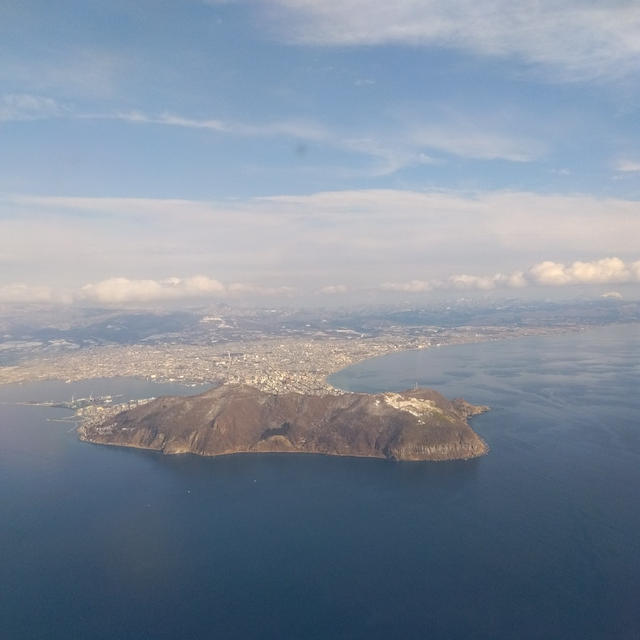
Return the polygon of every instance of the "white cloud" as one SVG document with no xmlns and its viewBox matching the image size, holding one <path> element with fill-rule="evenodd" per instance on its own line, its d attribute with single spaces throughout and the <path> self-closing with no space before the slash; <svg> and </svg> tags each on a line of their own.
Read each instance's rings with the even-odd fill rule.
<svg viewBox="0 0 640 640">
<path fill-rule="evenodd" d="M 91 114 L 75 116 L 80 118 L 118 120 L 131 123 L 202 129 L 214 132 L 247 137 L 287 137 L 320 143 L 332 148 L 365 155 L 373 159 L 376 163 L 368 173 L 375 176 L 389 175 L 405 167 L 439 162 L 423 150 L 428 149 L 442 152 L 464 158 L 486 160 L 500 159 L 515 162 L 528 162 L 541 156 L 545 151 L 545 146 L 538 140 L 506 131 L 497 130 L 489 123 L 468 122 L 461 118 L 434 117 L 428 126 L 419 122 L 407 124 L 404 118 L 391 124 L 388 133 L 380 130 L 373 132 L 364 130 L 360 132 L 333 130 L 317 122 L 293 119 L 254 124 L 222 120 L 214 118 L 197 119 L 175 114 L 152 115 L 138 111 L 131 111 L 112 114 Z"/>
<path fill-rule="evenodd" d="M 577 261 L 567 266 L 562 263 L 547 261 L 534 265 L 529 271 L 528 276 L 535 283 L 545 285 L 587 284 L 628 282 L 636 279 L 632 271 L 621 259 L 613 257 L 587 262 Z"/>
<path fill-rule="evenodd" d="M 521 287 L 526 285 L 522 271 L 517 271 L 508 276 L 502 273 L 497 273 L 491 276 L 475 276 L 466 274 L 462 274 L 450 276 L 446 283 L 439 285 L 443 288 L 470 289 L 481 289 L 486 291 L 500 287 Z"/>
<path fill-rule="evenodd" d="M 522 271 L 517 271 L 508 275 L 500 273 L 488 276 L 483 276 L 464 274 L 454 274 L 442 280 L 435 279 L 430 281 L 416 279 L 406 282 L 399 282 L 393 283 L 387 282 L 380 285 L 381 290 L 414 293 L 420 293 L 435 290 L 449 290 L 453 289 L 464 290 L 490 290 L 500 287 L 518 288 L 526 286 L 527 282 Z"/>
<path fill-rule="evenodd" d="M 326 226 L 334 222 L 346 244 L 351 244 L 364 233 L 369 239 L 376 238 L 376 251 L 391 246 L 397 247 L 399 257 L 421 247 L 422 260 L 430 254 L 469 256 L 473 250 L 482 248 L 484 254 L 517 254 L 566 253 L 568 249 L 577 254 L 603 254 L 613 247 L 620 251 L 635 252 L 640 231 L 640 203 L 632 200 L 583 196 L 562 196 L 503 191 L 462 193 L 442 191 L 371 190 L 323 192 L 299 196 L 278 196 L 256 199 L 270 209 L 275 209 L 282 215 L 299 215 L 309 219 L 321 218 Z"/>
<path fill-rule="evenodd" d="M 461 124 L 449 123 L 443 126 L 417 127 L 411 137 L 414 143 L 464 158 L 489 160 L 500 159 L 516 162 L 529 162 L 542 155 L 544 151 L 544 146 L 540 141 L 527 139 L 521 136 L 510 136 L 503 133 L 490 131 L 483 127 Z"/>
<path fill-rule="evenodd" d="M 197 275 L 186 278 L 171 277 L 162 280 L 144 279 L 135 280 L 122 277 L 110 278 L 99 282 L 84 285 L 76 295 L 80 299 L 91 300 L 105 304 L 121 304 L 155 302 L 234 296 L 287 296 L 293 294 L 294 288 L 286 286 L 269 287 L 237 282 L 226 285 L 215 279 L 202 275 Z"/>
<path fill-rule="evenodd" d="M 135 110 L 111 113 L 87 113 L 72 108 L 46 96 L 23 94 L 6 94 L 0 97 L 0 122 L 62 117 L 71 117 L 81 120 L 117 120 L 137 124 L 148 124 L 206 130 L 249 137 L 271 137 L 284 136 L 318 141 L 331 139 L 331 134 L 322 126 L 313 122 L 295 119 L 283 120 L 254 124 L 208 118 L 201 119 L 186 117 L 178 114 L 166 113 L 154 115 Z"/>
<path fill-rule="evenodd" d="M 449 278 L 449 282 L 452 287 L 462 289 L 480 289 L 484 290 L 493 289 L 495 286 L 495 281 L 493 277 L 486 277 L 463 274 L 454 275 Z"/>
<path fill-rule="evenodd" d="M 343 284 L 337 284 L 335 285 L 326 285 L 320 288 L 319 292 L 326 295 L 343 294 L 348 292 L 348 287 Z"/>
<path fill-rule="evenodd" d="M 521 271 L 516 271 L 506 276 L 500 275 L 500 282 L 505 283 L 507 287 L 514 288 L 519 288 L 523 287 L 527 285 L 525 274 Z"/>
<path fill-rule="evenodd" d="M 287 285 L 270 286 L 239 282 L 225 284 L 202 274 L 186 278 L 172 277 L 159 280 L 116 277 L 86 284 L 74 290 L 57 289 L 49 286 L 18 283 L 0 285 L 0 303 L 57 303 L 88 302 L 106 305 L 140 305 L 224 298 L 228 299 L 259 296 L 284 298 L 299 294 L 306 296 L 314 290 L 310 286 L 302 289 Z M 384 282 L 376 287 L 380 292 L 416 294 L 438 291 L 470 290 L 483 291 L 531 286 L 553 287 L 579 285 L 640 283 L 640 260 L 626 263 L 615 256 L 591 261 L 576 261 L 570 264 L 546 261 L 535 264 L 527 270 L 487 275 L 467 274 L 455 274 L 439 279 L 414 279 L 406 281 Z M 314 291 L 324 295 L 341 295 L 372 290 L 370 281 L 359 288 L 342 284 L 324 285 Z M 615 291 L 603 293 L 601 297 L 620 298 L 621 294 Z"/>
<path fill-rule="evenodd" d="M 541 156 L 546 150 L 541 142 L 519 134 L 497 130 L 489 123 L 470 122 L 461 117 L 434 116 L 428 125 L 420 122 L 406 122 L 405 117 L 391 123 L 386 131 L 344 131 L 332 129 L 314 121 L 295 119 L 258 123 L 249 123 L 211 118 L 193 118 L 177 114 L 165 113 L 153 115 L 140 111 L 105 113 L 85 113 L 47 97 L 22 94 L 10 94 L 0 98 L 0 121 L 30 120 L 48 118 L 71 118 L 79 120 L 112 120 L 135 124 L 198 129 L 227 135 L 251 138 L 286 137 L 312 142 L 349 153 L 361 154 L 370 158 L 373 165 L 365 171 L 367 175 L 377 176 L 390 175 L 406 167 L 440 162 L 424 150 L 440 152 L 468 159 L 485 160 L 499 159 L 514 162 L 528 162 Z"/>
<path fill-rule="evenodd" d="M 589 262 L 575 261 L 568 270 L 575 282 L 582 283 L 599 283 L 620 282 L 629 281 L 630 275 L 624 262 L 618 258 L 611 257 L 595 261 Z"/>
<path fill-rule="evenodd" d="M 617 172 L 632 173 L 636 173 L 640 172 L 640 162 L 627 159 L 619 160 L 615 168 Z"/>
<path fill-rule="evenodd" d="M 301 195 L 274 196 L 242 200 L 210 201 L 167 199 L 18 196 L 0 196 L 0 253 L 5 283 L 10 272 L 27 281 L 76 287 L 87 282 L 97 283 L 119 272 L 134 280 L 166 274 L 168 263 L 178 274 L 213 273 L 223 283 L 251 282 L 258 289 L 293 285 L 298 291 L 318 291 L 324 286 L 342 284 L 352 290 L 381 281 L 408 290 L 423 290 L 452 276 L 496 277 L 495 286 L 521 286 L 534 280 L 534 273 L 513 273 L 525 265 L 539 265 L 541 256 L 562 256 L 565 266 L 538 266 L 539 279 L 575 281 L 590 279 L 589 269 L 569 266 L 577 260 L 587 261 L 604 256 L 617 256 L 632 275 L 640 234 L 640 203 L 634 200 L 536 194 L 525 192 L 474 192 L 379 190 L 349 190 Z M 458 278 L 457 287 L 488 287 L 492 283 Z"/>
<path fill-rule="evenodd" d="M 15 205 L 44 212 L 89 212 L 129 218 L 139 216 L 149 217 L 157 219 L 172 215 L 194 217 L 210 214 L 213 206 L 208 202 L 179 199 L 129 198 L 107 197 L 100 198 L 84 197 L 46 196 L 20 195 L 6 195 L 4 199 L 9 206 Z"/>
<path fill-rule="evenodd" d="M 400 0 L 390 3 L 367 0 L 272 0 L 268 5 L 273 14 L 273 26 L 283 39 L 299 43 L 330 46 L 386 44 L 390 43 L 445 47 L 487 56 L 514 56 L 526 62 L 561 71 L 564 78 L 571 80 L 615 76 L 636 71 L 640 49 L 640 6 L 633 0 L 605 3 L 580 0 L 567 0 L 560 2 L 553 0 L 490 0 L 482 2 L 475 0 Z M 288 16 L 284 20 L 277 10 L 284 10 Z"/>
<path fill-rule="evenodd" d="M 251 124 L 213 119 L 196 119 L 174 114 L 166 113 L 154 116 L 137 111 L 121 112 L 111 115 L 90 115 L 84 117 L 99 119 L 111 119 L 134 123 L 163 125 L 169 126 L 200 129 L 252 137 L 284 136 L 312 140 L 322 140 L 328 138 L 329 134 L 323 127 L 312 122 L 297 120 L 286 120 L 255 124 Z"/>
<path fill-rule="evenodd" d="M 523 271 L 517 271 L 510 274 L 499 273 L 488 276 L 481 276 L 462 274 L 450 276 L 444 283 L 439 283 L 439 288 L 473 289 L 484 290 L 490 290 L 496 288 L 518 288 L 526 286 L 527 282 Z"/>
<path fill-rule="evenodd" d="M 545 261 L 531 267 L 529 272 L 532 279 L 540 284 L 547 285 L 562 285 L 569 284 L 571 280 L 570 276 L 566 271 L 565 265 L 549 261 Z"/>
<path fill-rule="evenodd" d="M 171 278 L 170 281 L 172 285 L 182 288 L 187 296 L 192 295 L 201 295 L 218 294 L 224 292 L 224 285 L 217 280 L 201 275 L 198 275 L 182 280 L 178 278 Z"/>
<path fill-rule="evenodd" d="M 241 283 L 237 282 L 228 285 L 227 290 L 229 294 L 234 295 L 269 296 L 292 296 L 295 292 L 295 288 L 286 285 L 274 287 L 264 286 L 260 286 L 248 283 Z"/>
<path fill-rule="evenodd" d="M 131 70 L 133 65 L 129 54 L 112 48 L 100 49 L 79 46 L 69 41 L 59 48 L 48 46 L 25 32 L 24 37 L 26 49 L 20 51 L 19 47 L 5 47 L 0 68 L 0 83 L 5 86 L 10 85 L 24 87 L 24 92 L 39 93 L 52 92 L 56 95 L 64 95 L 66 99 L 112 99 L 121 92 L 121 84 Z"/>
<path fill-rule="evenodd" d="M 211 296 L 225 293 L 225 287 L 219 281 L 200 275 L 184 279 L 174 277 L 163 280 L 143 279 L 130 279 L 122 277 L 110 278 L 97 283 L 84 285 L 79 292 L 80 297 L 103 304 L 121 304 L 158 302 Z"/>
<path fill-rule="evenodd" d="M 560 286 L 582 284 L 599 284 L 640 282 L 640 260 L 626 265 L 620 258 L 610 257 L 592 261 L 576 261 L 569 265 L 550 261 L 544 261 L 531 266 L 527 272 L 515 271 L 510 274 L 499 273 L 491 275 L 454 274 L 443 280 L 424 281 L 414 280 L 402 283 L 384 283 L 379 286 L 381 290 L 415 293 L 436 290 L 462 289 L 467 290 L 490 290 L 498 288 L 520 288 L 533 285 L 546 286 Z"/>
<path fill-rule="evenodd" d="M 640 260 L 627 264 L 615 256 L 592 261 L 576 261 L 569 265 L 550 261 L 545 261 L 535 264 L 526 271 L 515 271 L 509 274 L 499 273 L 487 275 L 454 274 L 442 279 L 425 280 L 415 279 L 405 282 L 384 282 L 379 287 L 383 292 L 422 293 L 438 290 L 474 290 L 487 291 L 500 288 L 521 288 L 527 286 L 559 286 L 583 284 L 640 283 Z M 296 288 L 289 286 L 262 286 L 237 282 L 226 285 L 206 276 L 199 275 L 184 279 L 173 277 L 162 280 L 117 278 L 110 278 L 97 283 L 84 285 L 75 295 L 75 299 L 89 300 L 103 304 L 117 304 L 144 303 L 227 296 L 290 296 L 296 294 Z M 0 301 L 60 301 L 62 297 L 49 287 L 29 287 L 25 285 L 9 285 L 0 289 Z M 321 286 L 318 292 L 327 295 L 344 294 L 352 289 L 343 284 Z"/>
<path fill-rule="evenodd" d="M 50 98 L 41 96 L 26 94 L 5 94 L 0 99 L 0 122 L 20 121 L 24 121 L 56 117 L 60 117 L 68 112 L 68 109 L 59 104 L 58 102 Z"/>
<path fill-rule="evenodd" d="M 128 112 L 121 112 L 111 115 L 88 115 L 87 118 L 100 119 L 108 119 L 119 120 L 132 123 L 151 124 L 156 124 L 181 127 L 206 129 L 214 131 L 220 131 L 224 132 L 229 131 L 229 126 L 220 120 L 212 119 L 207 119 L 195 120 L 169 114 L 165 114 L 158 116 L 151 116 L 139 111 L 130 111 Z"/>
<path fill-rule="evenodd" d="M 275 137 L 282 136 L 320 143 L 330 147 L 369 156 L 375 163 L 368 171 L 369 175 L 380 176 L 392 174 L 405 167 L 433 162 L 431 158 L 416 149 L 414 142 L 388 142 L 375 137 L 365 135 L 357 137 L 330 130 L 314 122 L 289 120 L 258 124 L 251 124 L 213 119 L 194 119 L 178 115 L 166 114 L 154 116 L 135 111 L 113 115 L 88 117 L 114 119 L 132 123 L 149 124 L 202 129 L 225 134 L 249 137 Z"/>
<path fill-rule="evenodd" d="M 430 282 L 422 280 L 415 279 L 408 282 L 386 282 L 381 285 L 381 289 L 385 291 L 391 291 L 413 293 L 419 293 L 429 291 L 434 287 Z"/>
<path fill-rule="evenodd" d="M 55 291 L 51 287 L 21 283 L 8 283 L 10 284 L 0 285 L 0 303 L 43 303 L 66 302 L 70 301 L 69 297 L 61 293 Z"/>
</svg>

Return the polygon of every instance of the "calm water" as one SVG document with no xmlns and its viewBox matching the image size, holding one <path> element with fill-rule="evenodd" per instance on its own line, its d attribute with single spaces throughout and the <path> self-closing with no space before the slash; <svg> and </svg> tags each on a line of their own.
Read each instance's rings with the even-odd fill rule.
<svg viewBox="0 0 640 640">
<path fill-rule="evenodd" d="M 253 455 L 206 459 L 96 446 L 78 442 L 67 423 L 46 421 L 69 412 L 39 407 L 0 405 L 0 636 L 8 638 L 495 638 L 640 638 L 640 328 L 627 326 L 553 338 L 532 338 L 398 354 L 356 365 L 332 380 L 349 389 L 370 391 L 411 388 L 416 382 L 493 407 L 490 413 L 474 418 L 473 425 L 491 445 L 491 454 L 477 461 L 452 463 L 403 463 L 315 456 Z M 67 399 L 73 394 L 123 392 L 138 396 L 176 391 L 141 382 L 117 380 L 68 385 L 53 383 L 0 388 L 0 400 Z"/>
</svg>

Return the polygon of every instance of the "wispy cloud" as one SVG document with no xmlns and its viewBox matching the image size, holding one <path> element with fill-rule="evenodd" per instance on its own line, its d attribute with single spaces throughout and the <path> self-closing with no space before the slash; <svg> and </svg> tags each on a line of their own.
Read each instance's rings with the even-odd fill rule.
<svg viewBox="0 0 640 640">
<path fill-rule="evenodd" d="M 581 0 L 569 0 L 559 3 L 553 0 L 492 0 L 488 2 L 473 0 L 398 0 L 392 3 L 381 3 L 374 0 L 325 0 L 318 2 L 303 0 L 273 0 L 267 5 L 274 16 L 273 25 L 280 38 L 291 42 L 327 46 L 397 44 L 437 46 L 497 57 L 514 56 L 526 62 L 552 69 L 566 79 L 577 80 L 617 76 L 636 71 L 640 47 L 640 8 L 634 0 L 609 3 L 585 2 Z"/>
<path fill-rule="evenodd" d="M 117 47 L 103 49 L 86 47 L 66 42 L 56 50 L 49 48 L 43 50 L 38 48 L 39 43 L 27 37 L 24 42 L 29 44 L 22 54 L 5 49 L 0 70 L 0 81 L 23 87 L 24 91 L 37 94 L 51 92 L 69 99 L 111 99 L 119 95 L 123 83 L 132 65 L 132 60 Z"/>
<path fill-rule="evenodd" d="M 239 283 L 237 282 L 229 284 L 226 288 L 226 293 L 230 295 L 269 296 L 292 296 L 295 292 L 295 288 L 287 285 L 275 286 L 263 286 L 247 283 Z"/>
<path fill-rule="evenodd" d="M 483 126 L 462 125 L 458 122 L 438 122 L 429 126 L 419 125 L 409 127 L 398 125 L 377 132 L 363 131 L 358 136 L 352 131 L 346 133 L 317 123 L 294 120 L 287 120 L 257 124 L 251 124 L 213 119 L 194 119 L 172 114 L 153 116 L 137 111 L 86 117 L 115 119 L 135 123 L 202 129 L 220 133 L 250 137 L 290 137 L 322 144 L 329 147 L 368 156 L 374 163 L 367 172 L 374 176 L 390 175 L 406 167 L 441 162 L 431 155 L 432 150 L 464 158 L 488 160 L 500 159 L 516 162 L 530 161 L 543 154 L 544 148 L 541 142 L 490 130 Z"/>
<path fill-rule="evenodd" d="M 640 173 L 640 161 L 636 161 L 628 159 L 622 159 L 616 163 L 615 169 L 619 172 L 628 173 Z"/>
<path fill-rule="evenodd" d="M 206 130 L 216 132 L 251 137 L 275 137 L 282 136 L 314 141 L 331 140 L 333 135 L 324 127 L 316 123 L 297 119 L 281 120 L 262 123 L 247 123 L 210 118 L 198 119 L 170 113 L 162 113 L 154 116 L 137 110 L 94 113 L 80 110 L 69 105 L 64 105 L 50 97 L 27 94 L 5 94 L 0 97 L 0 121 L 12 121 L 61 118 L 84 120 L 116 120 L 136 124 L 145 124 Z"/>
<path fill-rule="evenodd" d="M 474 124 L 456 119 L 435 117 L 430 124 L 414 123 L 410 125 L 392 123 L 374 132 L 364 130 L 356 135 L 311 122 L 288 120 L 259 124 L 251 124 L 212 119 L 194 119 L 173 114 L 153 116 L 137 111 L 104 116 L 88 116 L 117 119 L 129 122 L 201 129 L 250 137 L 273 136 L 283 136 L 324 143 L 328 146 L 367 155 L 379 161 L 375 170 L 376 175 L 387 175 L 407 166 L 432 163 L 439 161 L 428 154 L 430 149 L 463 158 L 489 160 L 499 159 L 517 162 L 530 161 L 540 156 L 546 149 L 541 141 L 493 129 L 482 122 Z"/>
<path fill-rule="evenodd" d="M 62 105 L 52 98 L 37 95 L 25 94 L 6 94 L 0 97 L 0 122 L 23 121 L 60 117 L 69 114 L 69 108 Z"/>
<path fill-rule="evenodd" d="M 24 94 L 8 94 L 0 97 L 0 122 L 62 118 L 66 119 L 119 121 L 127 124 L 204 130 L 216 134 L 253 138 L 291 138 L 366 157 L 372 162 L 365 172 L 371 176 L 387 176 L 407 167 L 443 162 L 441 153 L 467 159 L 524 162 L 534 160 L 544 153 L 545 147 L 541 142 L 518 134 L 497 130 L 483 123 L 471 123 L 459 118 L 450 119 L 435 116 L 429 124 L 419 123 L 391 122 L 375 131 L 344 131 L 313 121 L 293 118 L 259 123 L 252 123 L 214 118 L 195 118 L 173 113 L 150 114 L 139 110 L 106 112 L 87 112 L 68 104 L 63 104 L 49 97 Z"/>
<path fill-rule="evenodd" d="M 314 123 L 300 120 L 289 120 L 275 121 L 258 124 L 252 124 L 214 119 L 196 119 L 169 113 L 165 113 L 155 116 L 136 111 L 118 112 L 114 114 L 84 116 L 99 119 L 112 119 L 135 123 L 202 129 L 218 132 L 254 137 L 271 136 L 283 136 L 313 140 L 323 140 L 329 137 L 328 131 L 323 127 Z"/>
<path fill-rule="evenodd" d="M 349 289 L 346 285 L 342 284 L 333 284 L 331 285 L 325 285 L 319 289 L 319 293 L 326 295 L 330 295 L 343 294 L 347 293 Z"/>
<path fill-rule="evenodd" d="M 411 140 L 417 145 L 422 145 L 428 149 L 434 149 L 463 158 L 487 160 L 499 159 L 515 162 L 529 162 L 541 156 L 545 150 L 545 145 L 539 140 L 528 139 L 522 136 L 510 135 L 497 131 L 492 131 L 480 126 L 461 125 L 457 123 L 448 123 L 444 126 L 418 126 L 412 133 Z"/>
<path fill-rule="evenodd" d="M 107 216 L 131 219 L 140 218 L 149 218 L 158 220 L 169 217 L 178 217 L 186 221 L 210 215 L 215 211 L 220 212 L 221 207 L 205 201 L 183 199 L 137 198 L 104 197 L 46 196 L 14 194 L 0 196 L 0 205 L 3 201 L 9 206 L 18 206 L 32 211 L 52 214 L 99 213 Z"/>
</svg>

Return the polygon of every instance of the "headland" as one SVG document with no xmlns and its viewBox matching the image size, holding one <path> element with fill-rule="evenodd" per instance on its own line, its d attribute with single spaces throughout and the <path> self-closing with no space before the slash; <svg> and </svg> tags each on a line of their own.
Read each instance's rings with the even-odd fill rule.
<svg viewBox="0 0 640 640">
<path fill-rule="evenodd" d="M 352 393 L 317 395 L 294 393 L 272 394 L 244 384 L 226 384 L 196 396 L 159 398 L 137 407 L 116 413 L 105 412 L 83 421 L 78 430 L 80 439 L 93 443 L 133 447 L 160 451 L 167 454 L 189 453 L 208 456 L 256 452 L 286 452 L 381 458 L 412 461 L 466 459 L 481 456 L 488 451 L 487 445 L 469 426 L 466 418 L 489 409 L 471 405 L 460 399 L 451 401 L 432 389 L 416 389 L 399 393 L 364 394 Z"/>
</svg>

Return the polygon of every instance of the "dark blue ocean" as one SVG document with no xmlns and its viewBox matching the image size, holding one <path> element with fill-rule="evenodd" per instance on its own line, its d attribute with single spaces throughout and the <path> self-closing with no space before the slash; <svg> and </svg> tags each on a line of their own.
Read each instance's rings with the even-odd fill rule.
<svg viewBox="0 0 640 640">
<path fill-rule="evenodd" d="M 202 459 L 79 443 L 68 423 L 46 420 L 65 416 L 68 410 L 0 404 L 0 636 L 4 639 L 307 638 L 640 639 L 640 326 L 614 326 L 573 335 L 516 339 L 395 354 L 356 365 L 332 377 L 336 385 L 360 391 L 398 390 L 422 384 L 493 408 L 471 424 L 491 446 L 490 455 L 474 461 L 445 463 L 394 463 L 376 460 L 265 454 Z M 76 395 L 124 392 L 134 397 L 178 391 L 175 387 L 122 379 L 68 385 L 54 382 L 0 387 L 0 401 L 65 400 Z"/>
</svg>

